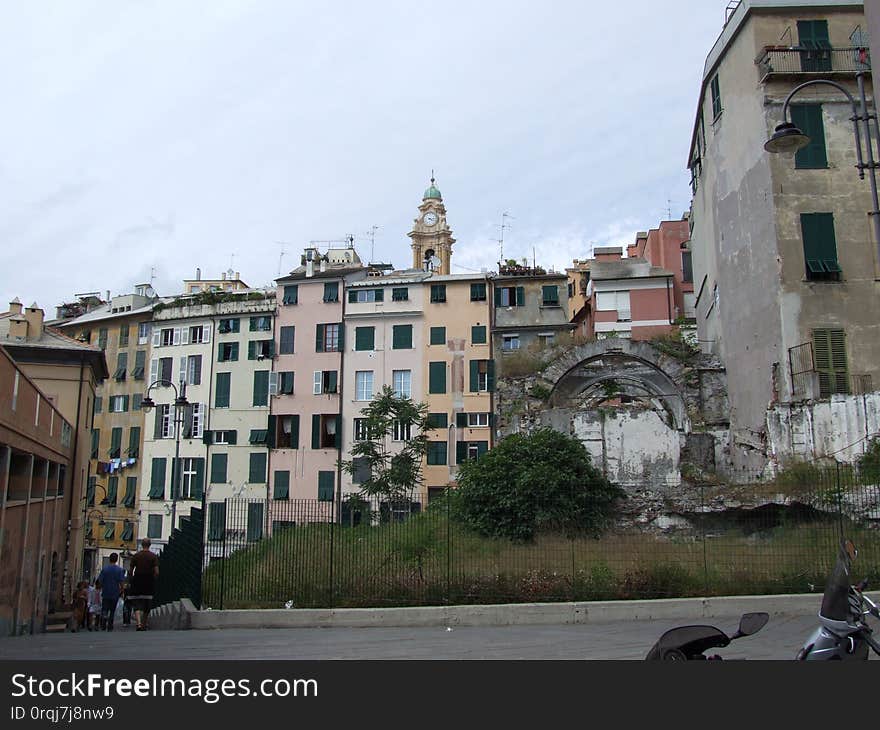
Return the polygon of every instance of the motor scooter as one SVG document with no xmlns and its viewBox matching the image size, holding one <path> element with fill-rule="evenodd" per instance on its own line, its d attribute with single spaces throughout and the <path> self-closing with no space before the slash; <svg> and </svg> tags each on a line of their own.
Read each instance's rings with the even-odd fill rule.
<svg viewBox="0 0 880 730">
<path fill-rule="evenodd" d="M 646 656 L 646 660 L 674 661 L 723 659 L 718 655 L 706 656 L 708 649 L 726 647 L 734 640 L 757 633 L 769 621 L 769 614 L 763 612 L 745 613 L 741 618 L 737 631 L 729 636 L 713 625 L 692 625 L 670 629 L 663 634 Z"/>
<path fill-rule="evenodd" d="M 880 608 L 864 592 L 869 584 L 866 578 L 855 585 L 851 584 L 851 566 L 858 553 L 852 541 L 844 540 L 841 544 L 835 566 L 827 582 L 819 614 L 820 626 L 812 633 L 796 656 L 797 660 L 810 661 L 833 660 L 868 660 L 870 648 L 880 656 L 880 644 L 873 637 L 873 631 L 866 620 L 869 615 L 880 620 Z"/>
</svg>

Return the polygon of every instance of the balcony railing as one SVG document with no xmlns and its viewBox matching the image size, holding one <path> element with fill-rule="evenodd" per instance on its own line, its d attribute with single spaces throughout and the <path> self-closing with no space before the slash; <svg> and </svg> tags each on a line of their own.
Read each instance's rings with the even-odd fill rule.
<svg viewBox="0 0 880 730">
<path fill-rule="evenodd" d="M 868 49 L 859 47 L 841 48 L 820 48 L 790 47 L 780 48 L 766 47 L 756 60 L 762 80 L 775 75 L 832 74 L 854 74 L 860 71 L 871 71 L 870 53 Z"/>
</svg>

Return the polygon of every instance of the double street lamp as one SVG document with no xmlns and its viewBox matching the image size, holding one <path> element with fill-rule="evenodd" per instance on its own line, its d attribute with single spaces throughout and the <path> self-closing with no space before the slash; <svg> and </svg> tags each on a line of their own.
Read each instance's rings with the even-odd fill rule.
<svg viewBox="0 0 880 730">
<path fill-rule="evenodd" d="M 174 409 L 175 453 L 174 465 L 172 469 L 172 478 L 171 493 L 172 497 L 171 520 L 171 530 L 174 530 L 176 522 L 176 503 L 182 484 L 182 472 L 179 455 L 181 430 L 187 419 L 191 405 L 186 398 L 186 381 L 182 377 L 179 389 L 169 380 L 159 379 L 150 384 L 147 389 L 141 404 L 141 408 L 148 413 L 157 405 L 150 397 L 151 389 L 158 387 L 170 387 L 174 390 L 175 398 L 173 402 Z"/>
<path fill-rule="evenodd" d="M 803 83 L 794 88 L 785 100 L 783 107 L 783 121 L 775 129 L 775 133 L 764 145 L 765 150 L 772 153 L 794 153 L 810 145 L 810 137 L 789 120 L 789 107 L 793 97 L 802 90 L 811 86 L 822 85 L 832 86 L 843 93 L 851 104 L 853 129 L 857 156 L 857 165 L 860 179 L 864 179 L 866 170 L 868 170 L 871 186 L 873 209 L 869 214 L 872 219 L 875 237 L 875 243 L 878 248 L 878 261 L 880 261 L 880 205 L 876 177 L 877 163 L 874 157 L 872 130 L 873 121 L 873 135 L 880 141 L 880 127 L 875 113 L 869 113 L 865 89 L 865 74 L 862 69 L 856 73 L 859 95 L 858 102 L 849 91 L 839 83 L 825 79 L 814 79 Z M 863 154 L 862 136 L 866 142 L 866 153 Z"/>
</svg>

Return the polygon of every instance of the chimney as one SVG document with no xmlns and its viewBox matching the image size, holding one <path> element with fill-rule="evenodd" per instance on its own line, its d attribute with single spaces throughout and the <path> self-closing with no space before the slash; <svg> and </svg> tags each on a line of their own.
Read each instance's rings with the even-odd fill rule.
<svg viewBox="0 0 880 730">
<path fill-rule="evenodd" d="M 17 297 L 9 303 L 9 310 L 12 315 L 20 315 L 22 311 L 22 305 L 18 297 Z"/>
<path fill-rule="evenodd" d="M 24 316 L 17 314 L 10 317 L 9 331 L 8 335 L 10 338 L 22 340 L 27 338 L 28 323 Z"/>
<path fill-rule="evenodd" d="M 201 273 L 200 268 L 197 267 L 196 272 L 196 281 L 200 281 L 201 279 Z"/>
<path fill-rule="evenodd" d="M 235 278 L 236 280 L 240 280 L 240 272 L 235 272 Z"/>
<path fill-rule="evenodd" d="M 320 261 L 320 269 L 321 273 L 326 272 L 326 258 L 322 257 Z"/>
<path fill-rule="evenodd" d="M 43 310 L 34 302 L 29 308 L 25 309 L 24 316 L 26 321 L 27 335 L 29 339 L 38 339 L 42 335 L 44 316 Z"/>
<path fill-rule="evenodd" d="M 226 280 L 226 272 L 222 272 L 221 276 L 221 280 L 224 281 Z"/>
</svg>

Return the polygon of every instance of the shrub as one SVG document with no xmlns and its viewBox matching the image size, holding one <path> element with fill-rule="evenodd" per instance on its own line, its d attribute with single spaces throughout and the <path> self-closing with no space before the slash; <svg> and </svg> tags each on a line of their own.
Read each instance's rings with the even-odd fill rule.
<svg viewBox="0 0 880 730">
<path fill-rule="evenodd" d="M 876 438 L 870 441 L 867 450 L 858 460 L 857 464 L 859 477 L 866 482 L 874 484 L 880 483 L 880 439 Z"/>
</svg>

